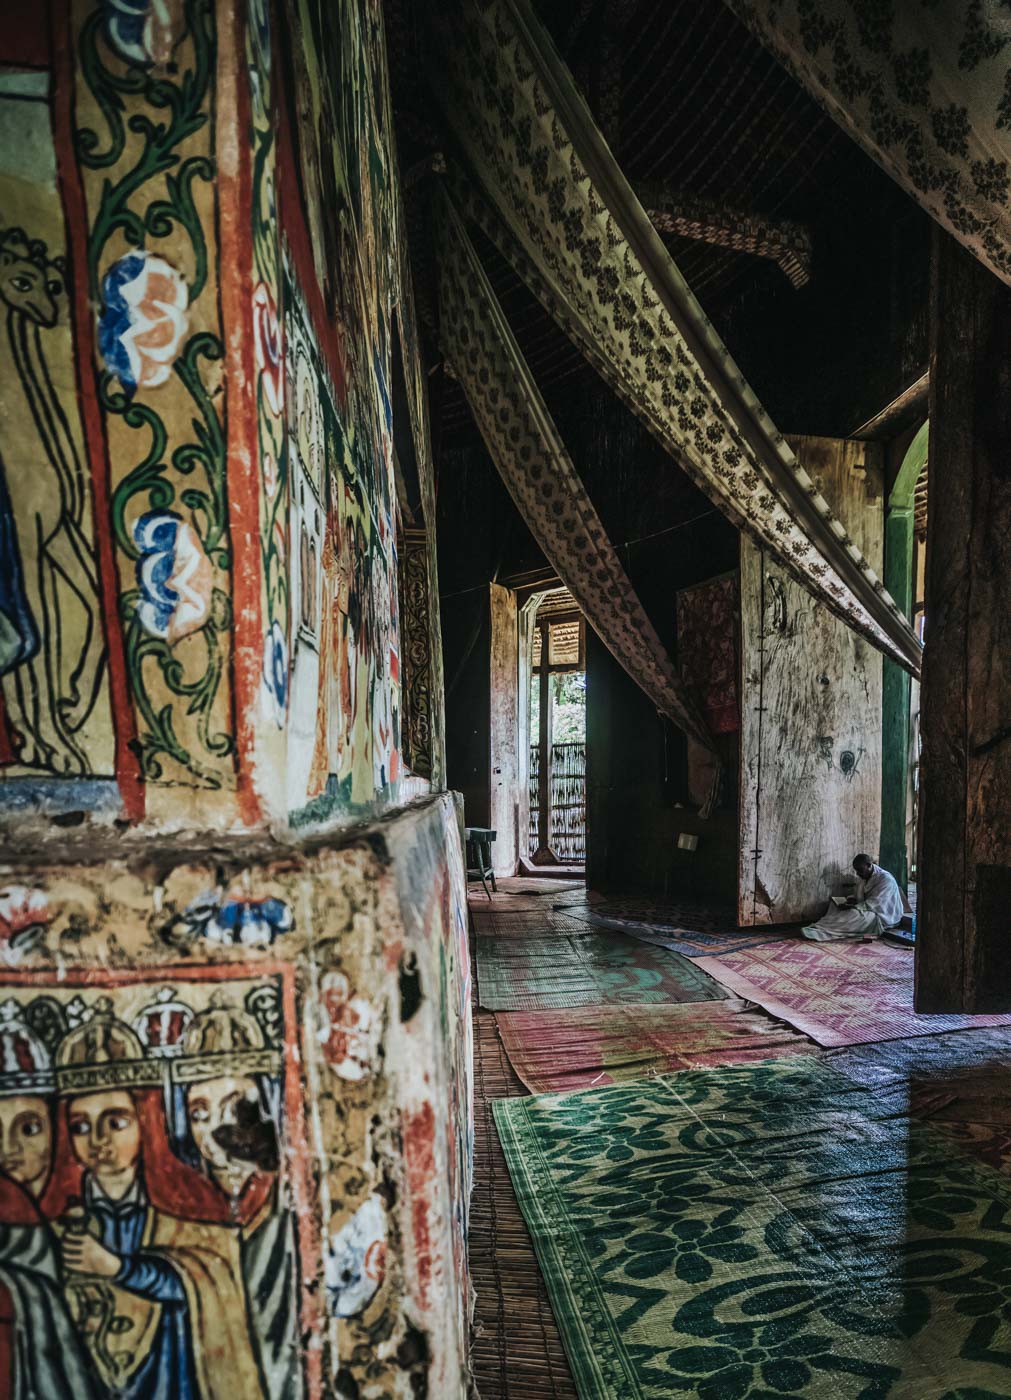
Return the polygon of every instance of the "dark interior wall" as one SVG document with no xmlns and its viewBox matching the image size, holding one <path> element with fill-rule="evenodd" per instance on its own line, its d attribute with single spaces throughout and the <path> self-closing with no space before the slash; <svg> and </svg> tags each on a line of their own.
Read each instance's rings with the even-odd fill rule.
<svg viewBox="0 0 1011 1400">
<path fill-rule="evenodd" d="M 507 494 L 476 433 L 471 439 L 440 452 L 440 485 L 437 514 L 439 582 L 446 698 L 446 753 L 448 786 L 464 795 L 466 821 L 470 825 L 489 825 L 490 741 L 490 635 L 489 582 L 542 565 L 544 560 Z"/>
<path fill-rule="evenodd" d="M 882 410 L 928 368 L 927 299 L 931 221 L 879 168 L 853 148 L 848 198 L 842 200 L 830 183 L 809 198 L 804 220 L 813 233 L 812 279 L 806 287 L 796 290 L 778 270 L 766 265 L 747 290 L 727 305 L 705 308 L 778 428 L 785 433 L 845 437 Z"/>
<path fill-rule="evenodd" d="M 858 168 L 849 176 L 845 200 L 828 184 L 808 210 L 815 250 L 812 282 L 798 292 L 776 267 L 755 260 L 755 277 L 743 292 L 706 310 L 782 431 L 845 437 L 892 400 L 926 368 L 927 220 L 870 161 L 853 151 Z M 731 894 L 736 877 L 736 735 L 725 740 L 728 778 L 722 807 L 704 824 L 688 805 L 685 740 L 658 719 L 653 709 L 595 638 L 588 643 L 588 869 L 594 884 Z M 540 385 L 561 433 L 660 638 L 676 654 L 676 592 L 738 567 L 738 534 L 586 366 Z M 488 821 L 489 644 L 488 581 L 508 582 L 545 563 L 494 470 L 454 386 L 446 382 L 447 436 L 437 450 L 439 475 L 439 549 L 447 691 L 447 758 L 450 784 L 464 793 L 471 823 Z M 540 317 L 526 291 L 512 279 L 502 296 L 524 350 L 565 353 L 565 340 Z M 697 853 L 683 853 L 674 847 L 677 832 L 694 830 L 701 836 Z M 496 256 L 481 245 L 491 267 Z"/>
<path fill-rule="evenodd" d="M 728 778 L 723 806 L 704 824 L 688 806 L 685 739 L 658 714 L 594 635 L 588 637 L 588 872 L 595 886 L 732 892 L 736 859 L 736 740 L 727 740 Z M 618 553 L 663 643 L 676 649 L 676 590 L 738 567 L 738 535 L 623 406 L 601 385 L 588 395 L 568 396 L 561 385 L 548 390 L 549 405 Z M 450 785 L 464 793 L 468 823 L 488 822 L 490 687 L 489 581 L 508 583 L 544 564 L 543 557 L 511 502 L 478 438 L 474 435 L 440 454 L 439 559 L 447 697 L 447 762 Z M 698 831 L 701 838 L 696 854 L 675 850 L 678 831 Z"/>
<path fill-rule="evenodd" d="M 640 888 L 649 891 L 729 894 L 734 888 L 737 855 L 736 736 L 727 736 L 724 755 L 728 771 L 722 803 L 712 817 L 702 822 L 688 802 L 686 740 L 654 707 L 597 638 L 587 634 L 587 761 L 588 879 L 594 888 Z M 578 403 L 552 404 L 563 436 L 583 474 L 591 495 L 641 601 L 663 644 L 676 656 L 676 591 L 738 568 L 738 533 L 689 481 L 637 420 L 603 389 Z M 675 849 L 678 832 L 699 833 L 699 849 L 692 854 Z"/>
</svg>

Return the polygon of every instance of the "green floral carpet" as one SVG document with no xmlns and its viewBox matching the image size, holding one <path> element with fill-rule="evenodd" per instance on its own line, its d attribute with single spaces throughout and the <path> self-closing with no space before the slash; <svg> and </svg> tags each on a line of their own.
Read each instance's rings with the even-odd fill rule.
<svg viewBox="0 0 1011 1400">
<path fill-rule="evenodd" d="M 679 1395 L 708 1400 L 883 1400 L 982 1400 L 1011 1394 L 1011 1181 L 963 1156 L 927 1127 L 895 1113 L 894 1096 L 879 1098 L 813 1059 L 799 1056 L 752 1065 L 683 1072 L 596 1090 L 495 1102 L 495 1118 L 519 1201 L 530 1229 L 582 1400 L 662 1400 Z"/>
<path fill-rule="evenodd" d="M 679 954 L 617 935 L 586 931 L 576 936 L 565 932 L 550 938 L 542 936 L 506 938 L 480 935 L 476 941 L 477 973 L 480 1005 L 487 1009 L 506 1011 L 566 1008 L 590 1004 L 663 1004 L 720 1000 L 728 995 L 721 986 L 692 962 Z"/>
</svg>

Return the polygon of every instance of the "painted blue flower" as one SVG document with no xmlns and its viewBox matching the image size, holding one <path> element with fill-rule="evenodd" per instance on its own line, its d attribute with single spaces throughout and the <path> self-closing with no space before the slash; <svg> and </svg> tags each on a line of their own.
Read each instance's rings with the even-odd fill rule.
<svg viewBox="0 0 1011 1400">
<path fill-rule="evenodd" d="M 155 387 L 166 382 L 171 373 L 180 342 L 187 329 L 188 290 L 183 277 L 163 259 L 145 251 L 137 251 L 125 255 L 112 264 L 103 279 L 98 335 L 100 352 L 107 369 L 117 377 L 130 397 L 138 387 Z"/>
<path fill-rule="evenodd" d="M 248 946 L 270 946 L 278 936 L 292 929 L 294 921 L 290 908 L 284 901 L 273 897 L 257 900 L 233 900 L 222 903 L 207 922 L 203 933 L 213 941 Z"/>
<path fill-rule="evenodd" d="M 288 690 L 288 657 L 286 640 L 279 624 L 275 619 L 265 637 L 264 648 L 263 675 L 265 690 L 278 726 L 283 728 L 285 721 Z"/>
<path fill-rule="evenodd" d="M 202 627 L 209 615 L 213 585 L 212 566 L 192 525 L 172 511 L 149 511 L 134 523 L 133 538 L 139 552 L 135 570 L 139 596 L 135 613 L 146 631 L 170 642 L 177 641 Z"/>
<path fill-rule="evenodd" d="M 144 65 L 167 62 L 171 55 L 173 38 L 170 9 L 165 0 L 104 0 L 106 34 L 111 45 L 124 59 Z"/>
</svg>

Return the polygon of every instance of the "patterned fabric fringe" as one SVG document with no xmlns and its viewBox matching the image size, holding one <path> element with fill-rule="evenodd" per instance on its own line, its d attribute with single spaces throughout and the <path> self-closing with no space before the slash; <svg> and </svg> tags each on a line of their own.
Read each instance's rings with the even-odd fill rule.
<svg viewBox="0 0 1011 1400">
<path fill-rule="evenodd" d="M 685 282 L 609 151 L 581 97 L 526 0 L 456 0 L 439 7 L 435 16 L 437 92 L 452 130 L 495 208 L 495 242 L 564 330 L 690 476 L 734 524 L 770 550 L 817 599 L 911 673 L 918 674 L 921 648 L 910 627 L 754 395 Z"/>
<path fill-rule="evenodd" d="M 1009 31 L 1005 7 L 970 0 L 934 0 L 930 3 L 866 5 L 865 0 L 726 0 L 729 7 L 827 111 L 927 212 L 1003 280 L 1011 285 L 1011 221 L 1009 156 L 1011 124 L 1011 72 L 1008 65 Z"/>
<path fill-rule="evenodd" d="M 445 197 L 439 205 L 440 287 L 440 320 L 443 349 L 463 389 L 490 454 L 517 507 L 545 555 L 600 638 L 657 709 L 715 757 L 715 747 L 698 706 L 689 695 L 634 590 L 573 465 L 456 211 Z M 703 815 L 712 810 L 718 789 L 719 773 Z"/>
</svg>

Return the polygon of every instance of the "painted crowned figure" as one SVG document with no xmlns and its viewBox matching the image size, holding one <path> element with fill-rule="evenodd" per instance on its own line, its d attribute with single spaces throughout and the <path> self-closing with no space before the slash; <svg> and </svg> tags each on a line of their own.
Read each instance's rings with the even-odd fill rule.
<svg viewBox="0 0 1011 1400">
<path fill-rule="evenodd" d="M 72 1028 L 56 1049 L 57 1109 L 53 1171 L 40 1205 L 59 1236 L 67 1305 L 104 1385 L 121 1400 L 227 1400 L 264 1395 L 249 1329 L 242 1276 L 239 1231 L 224 1224 L 219 1200 L 207 1180 L 172 1155 L 167 1135 L 158 1060 L 146 1057 L 136 1032 L 115 1017 L 111 1000 L 102 996 L 89 1008 L 79 1001 L 67 1009 Z"/>
<path fill-rule="evenodd" d="M 9 1400 L 36 1400 L 40 1397 L 79 1397 L 83 1400 L 97 1400 L 103 1392 L 89 1357 L 76 1332 L 62 1292 L 59 1260 L 54 1236 L 37 1205 L 48 1184 L 53 1164 L 52 1102 L 55 1080 L 51 1057 L 44 1040 L 29 1023 L 22 1005 L 10 998 L 0 1006 L 0 1395 Z"/>
<path fill-rule="evenodd" d="M 281 1062 L 279 1050 L 267 1045 L 261 1025 L 251 1012 L 229 1003 L 225 992 L 216 992 L 208 1008 L 194 1016 L 182 1036 L 180 1056 L 172 1062 L 172 1079 L 182 1092 L 180 1137 L 183 1153 L 191 1157 L 217 1193 L 222 1211 L 240 1227 L 242 1267 L 258 1357 L 268 1400 L 299 1400 L 303 1392 L 299 1327 L 299 1293 L 296 1225 L 281 1175 L 278 1127 L 281 1097 Z"/>
</svg>

